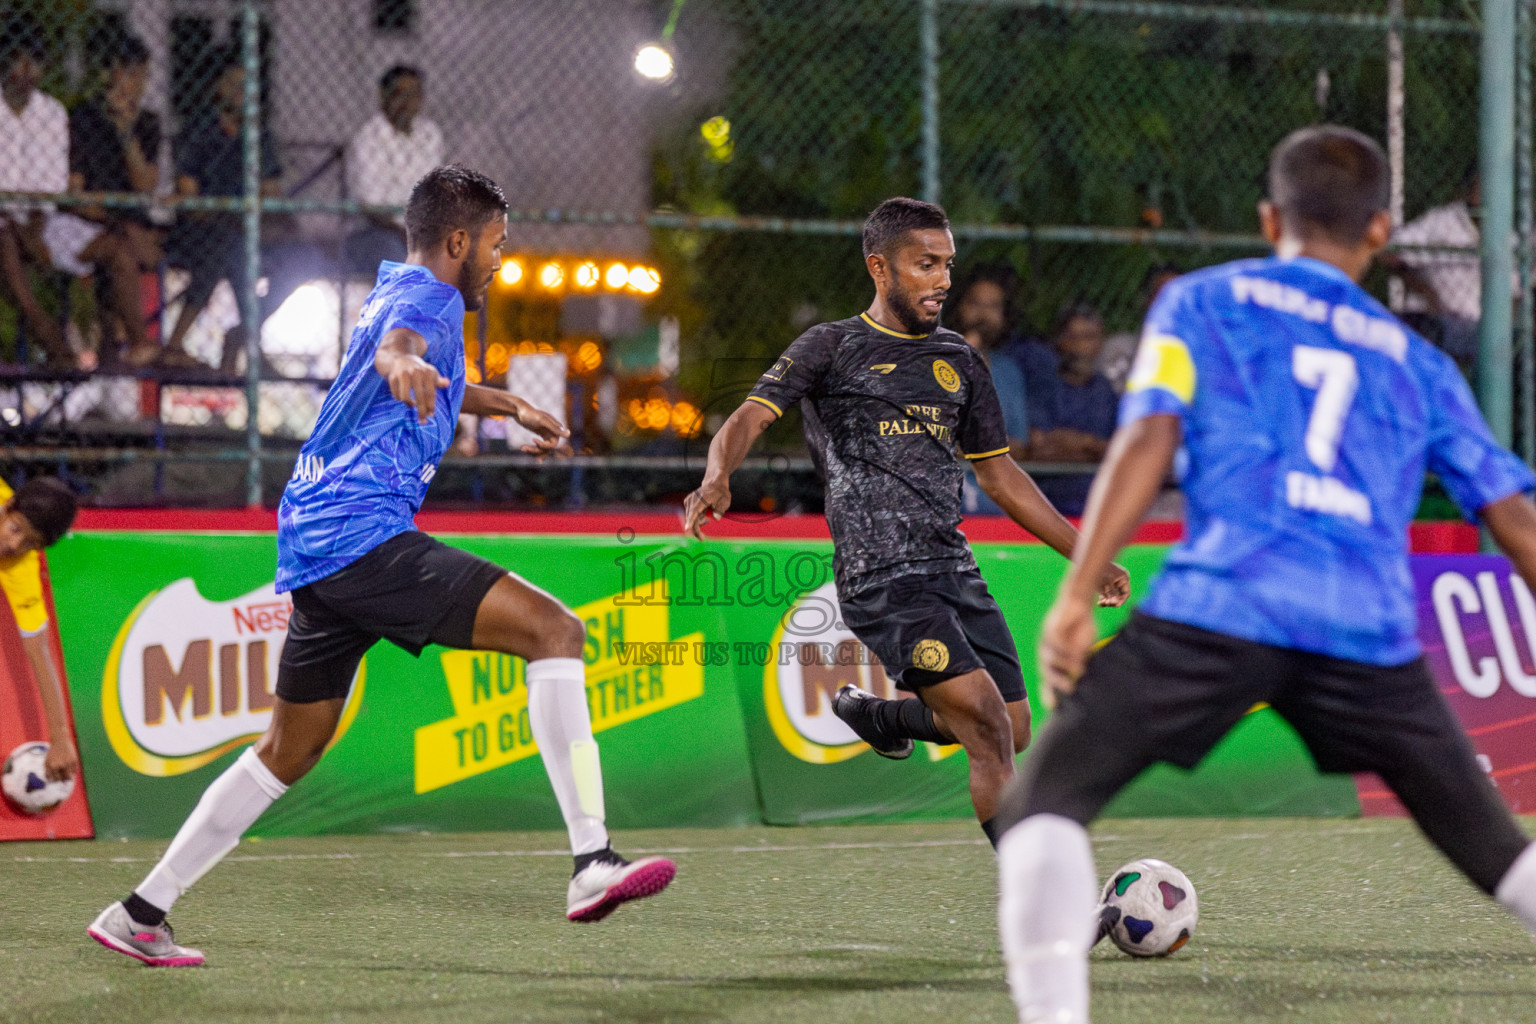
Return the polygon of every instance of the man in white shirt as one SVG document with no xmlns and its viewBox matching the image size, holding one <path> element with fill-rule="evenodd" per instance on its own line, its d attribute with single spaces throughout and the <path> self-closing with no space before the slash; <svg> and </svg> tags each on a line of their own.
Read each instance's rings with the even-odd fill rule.
<svg viewBox="0 0 1536 1024">
<path fill-rule="evenodd" d="M 362 203 L 404 207 L 417 180 L 443 162 L 443 136 L 435 122 L 420 116 L 424 98 L 422 73 L 416 68 L 395 64 L 379 79 L 381 112 L 369 120 L 353 138 L 347 155 L 346 176 L 350 197 Z M 367 225 L 346 238 L 343 259 L 354 272 L 375 277 L 381 260 L 403 261 L 406 254 L 405 235 L 400 215 L 366 214 Z"/>
<path fill-rule="evenodd" d="M 46 54 L 39 25 L 27 15 L 13 15 L 0 27 L 0 191 L 63 193 L 67 189 L 69 170 L 68 114 L 62 103 L 38 90 Z M 76 362 L 57 319 L 40 305 L 28 275 L 28 267 L 49 267 L 54 261 L 44 234 L 54 208 L 47 203 L 11 203 L 0 205 L 0 282 L 8 298 L 17 305 L 30 336 L 46 352 L 51 366 L 73 366 Z"/>
<path fill-rule="evenodd" d="M 1408 323 L 1427 336 L 1465 368 L 1475 361 L 1481 312 L 1480 231 L 1474 213 L 1480 207 L 1480 183 L 1474 167 L 1465 176 L 1462 197 L 1445 205 L 1432 208 L 1394 232 L 1393 243 L 1403 246 L 1440 246 L 1469 248 L 1470 252 L 1404 252 L 1391 254 L 1381 261 L 1402 279 L 1408 292 L 1398 311 Z"/>
</svg>

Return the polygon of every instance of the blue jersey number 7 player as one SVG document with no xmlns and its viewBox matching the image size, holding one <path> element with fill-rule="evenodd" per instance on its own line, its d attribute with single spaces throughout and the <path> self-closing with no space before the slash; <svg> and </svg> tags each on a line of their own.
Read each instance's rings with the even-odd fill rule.
<svg viewBox="0 0 1536 1024">
<path fill-rule="evenodd" d="M 1268 200 L 1260 205 L 1261 225 L 1277 255 L 1209 268 L 1169 284 L 1151 310 L 1107 458 L 1093 486 L 1074 562 L 1043 628 L 1040 656 L 1044 682 L 1059 705 L 1000 807 L 1001 930 L 1011 987 L 1022 1021 L 1080 1024 L 1088 1019 L 1088 950 L 1093 940 L 1094 867 L 1085 827 L 1120 789 L 1156 760 L 1191 768 L 1257 702 L 1267 702 L 1294 727 L 1324 772 L 1376 772 L 1397 794 L 1426 835 L 1470 880 L 1536 931 L 1536 853 L 1493 787 L 1420 655 L 1406 538 L 1426 471 L 1435 473 L 1466 515 L 1480 518 L 1526 582 L 1536 586 L 1536 511 L 1527 495 L 1536 481 L 1529 468 L 1495 441 L 1453 361 L 1407 329 L 1357 284 L 1390 235 L 1387 161 L 1376 142 L 1351 129 L 1324 125 L 1293 132 L 1270 155 Z M 1092 583 L 1139 522 L 1182 443 L 1188 454 L 1186 532 L 1125 629 L 1093 655 Z"/>
<path fill-rule="evenodd" d="M 384 262 L 314 429 L 301 452 L 279 507 L 277 590 L 292 593 L 293 611 L 280 660 L 271 726 L 210 786 L 157 865 L 128 897 L 107 907 L 88 930 L 103 945 L 157 967 L 202 964 L 201 952 L 177 945 L 164 916 L 176 900 L 235 846 L 259 815 L 317 763 L 334 734 L 363 653 L 383 638 L 418 656 L 427 644 L 503 652 L 526 659 L 530 725 L 569 831 L 576 866 L 567 894 L 567 917 L 575 921 L 600 920 L 623 902 L 658 892 L 672 880 L 676 866 L 661 857 L 625 862 L 608 842 L 598 752 L 591 729 L 582 654 L 586 631 L 581 621 L 553 596 L 488 561 L 443 544 L 415 530 L 413 520 L 462 413 L 509 416 L 539 437 L 523 450 L 535 455 L 567 451 L 566 432 L 554 418 L 504 391 L 466 384 L 463 339 L 465 309 L 479 309 L 501 260 L 508 204 L 496 183 L 473 171 L 451 165 L 429 172 L 414 187 L 405 213 L 409 251 L 406 264 Z"/>
</svg>

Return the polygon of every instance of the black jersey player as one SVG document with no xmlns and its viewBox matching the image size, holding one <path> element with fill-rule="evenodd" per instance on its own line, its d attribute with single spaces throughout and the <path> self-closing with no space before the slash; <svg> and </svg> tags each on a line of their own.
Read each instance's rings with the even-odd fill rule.
<svg viewBox="0 0 1536 1024">
<path fill-rule="evenodd" d="M 905 758 L 916 740 L 963 744 L 969 757 L 972 804 L 990 839 L 1000 790 L 1014 773 L 1014 756 L 1029 742 L 1029 710 L 1014 641 L 959 528 L 964 464 L 972 465 L 980 485 L 1014 520 L 1063 555 L 1070 556 L 1078 534 L 1011 459 L 999 403 L 987 366 L 961 336 L 938 326 L 955 251 L 943 209 L 914 199 L 893 198 L 876 207 L 863 226 L 864 260 L 877 290 L 873 305 L 858 317 L 811 327 L 782 354 L 712 440 L 703 484 L 686 501 L 686 528 L 697 536 L 708 514 L 718 517 L 730 508 L 729 478 L 762 432 L 796 402 L 802 403 L 807 440 L 825 481 L 827 518 L 834 542 L 834 574 L 843 621 L 880 660 L 891 679 L 919 696 L 887 702 L 850 686 L 839 691 L 832 708 L 861 738 L 886 757 Z M 1129 594 L 1129 578 L 1115 565 L 1105 573 L 1099 592 L 1102 604 L 1121 604 Z"/>
</svg>

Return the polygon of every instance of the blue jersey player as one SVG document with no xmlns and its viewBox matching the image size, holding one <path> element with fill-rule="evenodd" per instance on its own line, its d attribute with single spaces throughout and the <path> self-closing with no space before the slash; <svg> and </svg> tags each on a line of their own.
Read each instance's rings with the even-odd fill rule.
<svg viewBox="0 0 1536 1024">
<path fill-rule="evenodd" d="M 1526 466 L 1494 441 L 1453 361 L 1409 331 L 1356 284 L 1390 234 L 1387 161 L 1374 141 L 1345 127 L 1315 126 L 1288 135 L 1270 156 L 1269 200 L 1259 205 L 1262 227 L 1277 256 L 1222 265 L 1183 277 L 1166 288 L 1149 315 L 1108 456 L 1090 495 L 1081 541 L 1041 637 L 1040 666 L 1057 708 L 1000 807 L 1001 940 L 1020 1020 L 1080 1024 L 1088 1019 L 1087 954 L 1094 937 L 1095 876 L 1086 826 L 1119 790 L 1156 760 L 1191 768 L 1257 702 L 1267 702 L 1295 728 L 1324 772 L 1378 772 L 1429 837 L 1469 878 L 1536 931 L 1536 854 L 1475 761 L 1475 753 L 1419 656 L 1406 536 L 1426 471 L 1434 472 L 1468 516 L 1479 516 L 1527 582 L 1536 585 L 1536 509 L 1526 495 L 1536 481 Z M 1188 457 L 1186 534 L 1125 629 L 1092 656 L 1094 583 L 1149 507 L 1182 442 Z"/>
<path fill-rule="evenodd" d="M 229 852 L 264 810 L 317 763 L 334 734 L 363 653 L 383 638 L 418 656 L 427 644 L 505 652 L 526 659 L 530 724 L 570 834 L 576 865 L 567 895 L 569 920 L 598 921 L 624 901 L 657 893 L 672 879 L 676 866 L 662 857 L 628 862 L 613 853 L 606 833 L 598 752 L 592 734 L 581 655 L 586 633 L 582 622 L 552 596 L 494 564 L 415 531 L 413 520 L 462 413 L 509 416 L 539 437 L 523 450 L 535 455 L 567 451 L 558 421 L 505 391 L 465 384 L 463 321 L 466 309 L 481 309 L 506 236 L 506 200 L 494 181 L 452 165 L 431 171 L 415 185 L 405 212 L 409 251 L 406 264 L 383 263 L 311 437 L 303 447 L 279 508 L 277 590 L 292 593 L 293 609 L 279 667 L 271 726 L 208 789 L 159 862 L 129 897 L 106 908 L 87 931 L 101 944 L 156 967 L 202 964 L 201 952 L 177 945 L 164 916 L 179 896 Z"/>
</svg>

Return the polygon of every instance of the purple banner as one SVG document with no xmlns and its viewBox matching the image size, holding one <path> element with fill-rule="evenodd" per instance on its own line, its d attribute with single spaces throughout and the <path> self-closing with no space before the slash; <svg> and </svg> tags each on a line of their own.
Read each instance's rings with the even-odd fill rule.
<svg viewBox="0 0 1536 1024">
<path fill-rule="evenodd" d="M 1410 559 L 1416 592 L 1420 639 L 1428 666 L 1478 751 L 1479 761 L 1516 813 L 1536 813 L 1536 649 L 1536 599 L 1505 558 L 1479 555 L 1425 555 Z M 1406 814 L 1402 806 L 1375 775 L 1361 775 L 1356 780 L 1362 812 L 1369 816 Z"/>
</svg>

